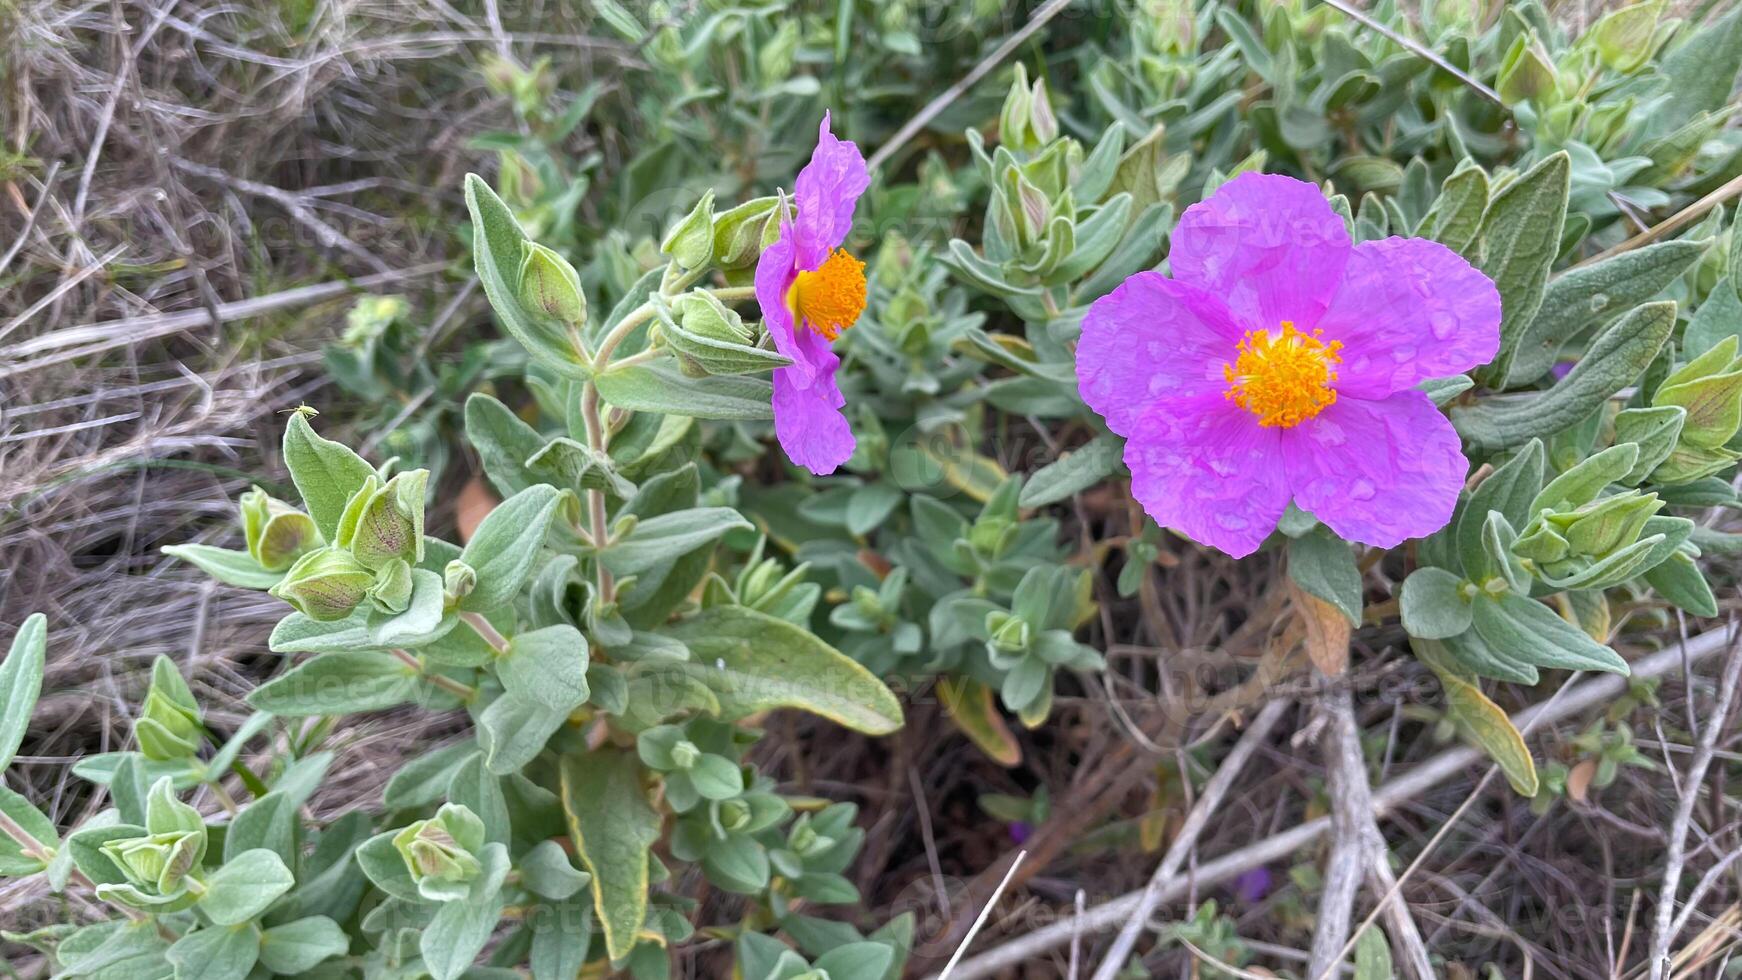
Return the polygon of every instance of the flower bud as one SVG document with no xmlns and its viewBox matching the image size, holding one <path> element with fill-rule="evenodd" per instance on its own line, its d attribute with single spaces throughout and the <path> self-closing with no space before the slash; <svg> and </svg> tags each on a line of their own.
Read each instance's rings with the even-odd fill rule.
<svg viewBox="0 0 1742 980">
<path fill-rule="evenodd" d="M 1654 494 L 1641 494 L 1635 491 L 1602 498 L 1580 507 L 1567 515 L 1555 515 L 1551 520 L 1565 528 L 1564 534 L 1572 550 L 1577 554 L 1601 558 L 1616 549 L 1632 544 L 1638 537 L 1646 521 L 1660 510 L 1663 502 Z"/>
<path fill-rule="evenodd" d="M 985 624 L 991 646 L 1000 652 L 1015 653 L 1027 650 L 1030 640 L 1030 625 L 1023 619 L 1002 610 L 993 610 L 987 614 Z"/>
<path fill-rule="evenodd" d="M 153 761 L 165 761 L 191 758 L 197 750 L 203 733 L 199 706 L 173 662 L 160 655 L 153 664 L 151 682 L 134 726 L 135 738 L 141 753 Z"/>
<path fill-rule="evenodd" d="M 131 885 L 150 896 L 170 897 L 182 888 L 185 879 L 203 857 L 206 846 L 206 835 L 203 829 L 199 831 L 175 831 L 106 842 L 100 848 Z"/>
<path fill-rule="evenodd" d="M 684 739 L 676 742 L 669 751 L 674 767 L 678 770 L 689 770 L 698 762 L 702 754 L 700 749 L 691 741 Z"/>
<path fill-rule="evenodd" d="M 569 262 L 556 252 L 542 245 L 524 241 L 519 277 L 519 300 L 526 308 L 567 325 L 580 325 L 586 322 L 588 309 L 579 274 Z"/>
<path fill-rule="evenodd" d="M 689 214 L 669 231 L 661 245 L 661 251 L 668 255 L 687 271 L 707 265 L 714 255 L 714 217 L 713 212 L 714 192 L 710 189 L 705 192 Z"/>
<path fill-rule="evenodd" d="M 322 537 L 312 518 L 288 504 L 271 497 L 259 487 L 254 487 L 242 496 L 239 504 L 248 552 L 266 571 L 278 571 L 287 567 L 303 554 L 324 544 Z"/>
<path fill-rule="evenodd" d="M 1503 59 L 1496 86 L 1498 93 L 1508 106 L 1525 101 L 1531 101 L 1541 105 L 1551 104 L 1557 93 L 1557 72 L 1552 59 L 1535 34 L 1521 34 L 1515 40 Z"/>
<path fill-rule="evenodd" d="M 470 594 L 476 586 L 477 576 L 475 569 L 463 560 L 456 558 L 449 562 L 444 570 L 444 590 L 447 596 L 457 600 Z"/>
<path fill-rule="evenodd" d="M 754 813 L 750 804 L 740 797 L 717 802 L 717 813 L 721 827 L 728 831 L 739 831 L 748 826 L 754 817 Z"/>
<path fill-rule="evenodd" d="M 1589 40 L 1603 64 L 1616 71 L 1630 73 L 1640 68 L 1650 56 L 1654 46 L 1652 42 L 1665 0 L 1648 0 L 1611 11 L 1599 19 L 1581 40 Z"/>
<path fill-rule="evenodd" d="M 419 469 L 398 474 L 381 487 L 373 477 L 352 497 L 340 519 L 337 536 L 339 546 L 348 549 L 359 562 L 371 569 L 381 569 L 397 558 L 413 564 L 422 561 L 425 499 L 428 471 Z"/>
<path fill-rule="evenodd" d="M 464 897 L 467 890 L 463 887 L 481 873 L 483 867 L 476 853 L 486 844 L 484 823 L 468 808 L 458 804 L 448 803 L 443 805 L 433 818 L 418 821 L 404 828 L 394 836 L 393 843 L 422 895 L 432 901 L 445 901 Z"/>
<path fill-rule="evenodd" d="M 316 620 L 331 621 L 346 618 L 365 597 L 375 583 L 375 574 L 348 552 L 337 548 L 325 548 L 305 555 L 292 566 L 283 579 L 269 590 L 271 594 L 289 603 L 299 611 Z"/>
<path fill-rule="evenodd" d="M 685 331 L 704 338 L 738 344 L 747 344 L 753 339 L 752 332 L 743 322 L 741 317 L 712 294 L 705 291 L 693 291 L 677 298 L 672 304 L 672 311 Z"/>
<path fill-rule="evenodd" d="M 376 607 L 384 612 L 395 614 L 403 612 L 408 608 L 414 584 L 409 563 L 397 557 L 377 571 L 367 596 Z"/>
<path fill-rule="evenodd" d="M 763 249 L 774 242 L 778 237 L 780 226 L 779 197 L 763 197 L 746 202 L 716 216 L 713 222 L 713 251 L 717 264 L 725 269 L 741 269 L 755 264 Z"/>
</svg>

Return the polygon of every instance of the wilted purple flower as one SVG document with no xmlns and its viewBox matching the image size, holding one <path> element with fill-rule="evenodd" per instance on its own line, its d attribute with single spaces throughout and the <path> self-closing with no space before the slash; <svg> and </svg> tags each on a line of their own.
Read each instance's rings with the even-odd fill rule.
<svg viewBox="0 0 1742 980">
<path fill-rule="evenodd" d="M 1022 845 L 1032 836 L 1033 828 L 1030 822 L 1023 820 L 1009 822 L 1007 828 L 1010 839 L 1015 845 Z"/>
<path fill-rule="evenodd" d="M 779 352 L 794 362 L 773 372 L 773 406 L 777 437 L 790 460 L 818 475 L 831 474 L 854 450 L 855 440 L 841 409 L 845 403 L 834 377 L 839 361 L 829 343 L 857 320 L 866 303 L 865 265 L 840 247 L 849 232 L 857 199 L 870 183 L 867 167 L 855 143 L 834 138 L 826 112 L 812 158 L 795 180 L 796 219 L 782 224 L 778 239 L 761 253 L 755 271 L 755 291 L 768 330 Z"/>
<path fill-rule="evenodd" d="M 1172 237 L 1169 277 L 1141 271 L 1090 306 L 1076 353 L 1082 397 L 1127 442 L 1123 457 L 1132 473 L 1132 493 L 1154 520 L 1238 558 L 1254 552 L 1272 530 L 1291 499 L 1343 538 L 1385 548 L 1435 531 L 1449 520 L 1468 469 L 1455 430 L 1416 384 L 1424 380 L 1459 373 L 1490 360 L 1498 349 L 1501 302 L 1493 283 L 1449 248 L 1428 240 L 1396 238 L 1352 244 L 1346 226 L 1314 185 L 1279 175 L 1243 174 L 1186 211 Z"/>
</svg>

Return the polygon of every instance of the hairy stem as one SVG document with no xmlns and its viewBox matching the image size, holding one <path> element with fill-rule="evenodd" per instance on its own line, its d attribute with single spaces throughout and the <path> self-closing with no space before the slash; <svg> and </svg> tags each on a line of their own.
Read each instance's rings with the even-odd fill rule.
<svg viewBox="0 0 1742 980">
<path fill-rule="evenodd" d="M 397 648 L 392 650 L 392 654 L 408 666 L 413 668 L 423 678 L 438 688 L 453 694 L 469 704 L 476 699 L 477 692 L 475 688 L 434 672 L 428 671 L 419 657 L 406 650 Z"/>
</svg>

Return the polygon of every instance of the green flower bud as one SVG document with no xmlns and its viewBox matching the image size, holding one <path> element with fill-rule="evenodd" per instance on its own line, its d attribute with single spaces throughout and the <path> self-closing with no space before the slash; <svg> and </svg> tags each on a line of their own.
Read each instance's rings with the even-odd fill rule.
<svg viewBox="0 0 1742 980">
<path fill-rule="evenodd" d="M 1509 106 L 1524 101 L 1533 101 L 1540 105 L 1547 105 L 1553 102 L 1557 93 L 1557 73 L 1553 60 L 1534 33 L 1517 36 L 1503 59 L 1496 87 L 1504 102 Z"/>
<path fill-rule="evenodd" d="M 420 469 L 398 474 L 381 487 L 373 477 L 353 495 L 341 517 L 337 532 L 338 545 L 349 550 L 355 559 L 370 569 L 382 569 L 397 558 L 415 564 L 422 561 L 425 500 L 428 471 Z"/>
<path fill-rule="evenodd" d="M 1593 46 L 1604 65 L 1616 71 L 1630 73 L 1640 68 L 1649 57 L 1654 47 L 1652 42 L 1665 0 L 1650 0 L 1613 10 L 1598 20 L 1581 40 L 1588 41 Z"/>
<path fill-rule="evenodd" d="M 763 197 L 746 202 L 716 216 L 713 222 L 713 252 L 718 265 L 726 269 L 741 269 L 754 265 L 763 250 L 777 239 L 780 226 L 779 197 Z"/>
<path fill-rule="evenodd" d="M 714 192 L 710 189 L 705 192 L 689 214 L 669 231 L 661 244 L 661 251 L 668 255 L 687 271 L 707 265 L 714 255 L 714 217 L 713 212 Z"/>
<path fill-rule="evenodd" d="M 750 804 L 740 797 L 717 802 L 717 813 L 720 825 L 725 831 L 737 831 L 742 830 L 749 825 L 754 816 L 754 812 Z"/>
<path fill-rule="evenodd" d="M 787 842 L 790 849 L 804 858 L 816 858 L 833 848 L 837 842 L 834 838 L 820 833 L 815 828 L 809 819 L 796 822 Z"/>
<path fill-rule="evenodd" d="M 433 818 L 418 821 L 404 828 L 394 836 L 393 843 L 424 898 L 436 901 L 446 901 L 464 897 L 467 891 L 464 887 L 481 873 L 482 866 L 477 854 L 486 844 L 484 823 L 468 808 L 459 804 L 448 803 L 443 805 Z"/>
<path fill-rule="evenodd" d="M 329 621 L 344 619 L 362 602 L 375 583 L 375 574 L 348 552 L 337 548 L 325 548 L 305 555 L 292 566 L 283 579 L 269 590 L 271 594 L 289 603 L 299 611 L 316 620 Z"/>
<path fill-rule="evenodd" d="M 1571 553 L 1571 547 L 1565 538 L 1553 524 L 1546 520 L 1538 520 L 1528 526 L 1525 534 L 1520 536 L 1511 549 L 1512 553 L 1520 558 L 1542 564 L 1563 561 Z"/>
<path fill-rule="evenodd" d="M 131 885 L 150 896 L 169 897 L 177 893 L 190 873 L 204 856 L 206 845 L 206 833 L 202 831 L 177 831 L 110 841 L 103 844 L 101 849 Z"/>
<path fill-rule="evenodd" d="M 1666 486 L 1674 486 L 1693 482 L 1715 474 L 1729 467 L 1742 458 L 1742 454 L 1722 447 L 1707 449 L 1679 444 L 1651 474 L 1651 481 Z"/>
<path fill-rule="evenodd" d="M 323 544 L 322 536 L 311 518 L 290 505 L 271 497 L 257 486 L 241 496 L 240 509 L 248 552 L 267 571 L 277 571 L 287 567 L 303 554 Z"/>
<path fill-rule="evenodd" d="M 1647 520 L 1661 509 L 1662 503 L 1655 494 L 1641 494 L 1635 491 L 1600 499 L 1580 507 L 1569 514 L 1552 516 L 1551 520 L 1564 528 L 1564 535 L 1574 553 L 1592 557 L 1601 557 L 1636 541 Z"/>
<path fill-rule="evenodd" d="M 743 322 L 741 317 L 712 294 L 705 291 L 693 291 L 677 298 L 672 304 L 672 311 L 685 331 L 704 338 L 738 344 L 749 344 L 753 338 L 752 331 Z"/>
<path fill-rule="evenodd" d="M 993 610 L 987 614 L 985 624 L 989 637 L 989 643 L 997 650 L 1009 653 L 1015 653 L 1027 650 L 1030 642 L 1030 627 L 1027 621 L 1002 610 Z"/>
<path fill-rule="evenodd" d="M 151 681 L 134 727 L 136 741 L 142 754 L 156 762 L 191 758 L 197 750 L 203 734 L 200 708 L 175 665 L 167 657 L 159 656 L 153 664 Z"/>
<path fill-rule="evenodd" d="M 1044 79 L 1037 80 L 1029 87 L 1026 69 L 1019 61 L 1015 67 L 1013 82 L 1000 113 L 999 141 L 1002 145 L 1019 152 L 1039 150 L 1058 137 L 1058 125 L 1048 98 Z"/>
<path fill-rule="evenodd" d="M 1140 15 L 1132 20 L 1134 29 L 1144 32 L 1147 48 L 1155 52 L 1173 55 L 1186 55 L 1195 53 L 1197 49 L 1195 11 L 1191 0 L 1143 0 L 1140 5 Z"/>
<path fill-rule="evenodd" d="M 685 738 L 676 742 L 669 751 L 674 766 L 678 771 L 692 769 L 701 757 L 702 751 L 693 743 Z"/>
<path fill-rule="evenodd" d="M 1680 406 L 1686 411 L 1686 419 L 1681 430 L 1679 445 L 1702 449 L 1712 449 L 1725 445 L 1742 424 L 1742 368 L 1742 364 L 1733 363 L 1724 370 L 1660 387 L 1653 400 L 1654 406 Z"/>
<path fill-rule="evenodd" d="M 586 323 L 588 309 L 579 274 L 569 262 L 556 252 L 542 245 L 528 241 L 523 243 L 522 257 L 518 281 L 519 302 L 527 308 L 566 325 L 577 326 Z"/>
<path fill-rule="evenodd" d="M 375 606 L 384 612 L 395 614 L 403 612 L 408 608 L 414 584 L 410 566 L 404 559 L 395 559 L 377 571 L 367 596 Z"/>
<path fill-rule="evenodd" d="M 1012 544 L 1020 528 L 1016 521 L 1000 517 L 981 517 L 969 529 L 968 540 L 973 549 L 981 554 L 997 558 Z"/>
<path fill-rule="evenodd" d="M 475 569 L 463 560 L 456 558 L 448 563 L 444 569 L 444 590 L 447 596 L 457 600 L 470 594 L 476 586 L 477 576 Z"/>
</svg>

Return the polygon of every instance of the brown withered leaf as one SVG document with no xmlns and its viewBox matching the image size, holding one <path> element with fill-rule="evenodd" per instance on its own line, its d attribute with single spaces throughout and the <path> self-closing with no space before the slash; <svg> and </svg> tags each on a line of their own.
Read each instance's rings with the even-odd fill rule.
<svg viewBox="0 0 1742 980">
<path fill-rule="evenodd" d="M 1290 598 L 1305 630 L 1304 645 L 1309 658 L 1317 669 L 1327 677 L 1336 677 L 1343 673 L 1347 666 L 1352 629 L 1347 618 L 1334 606 L 1301 589 L 1290 580 L 1289 585 Z"/>
</svg>

